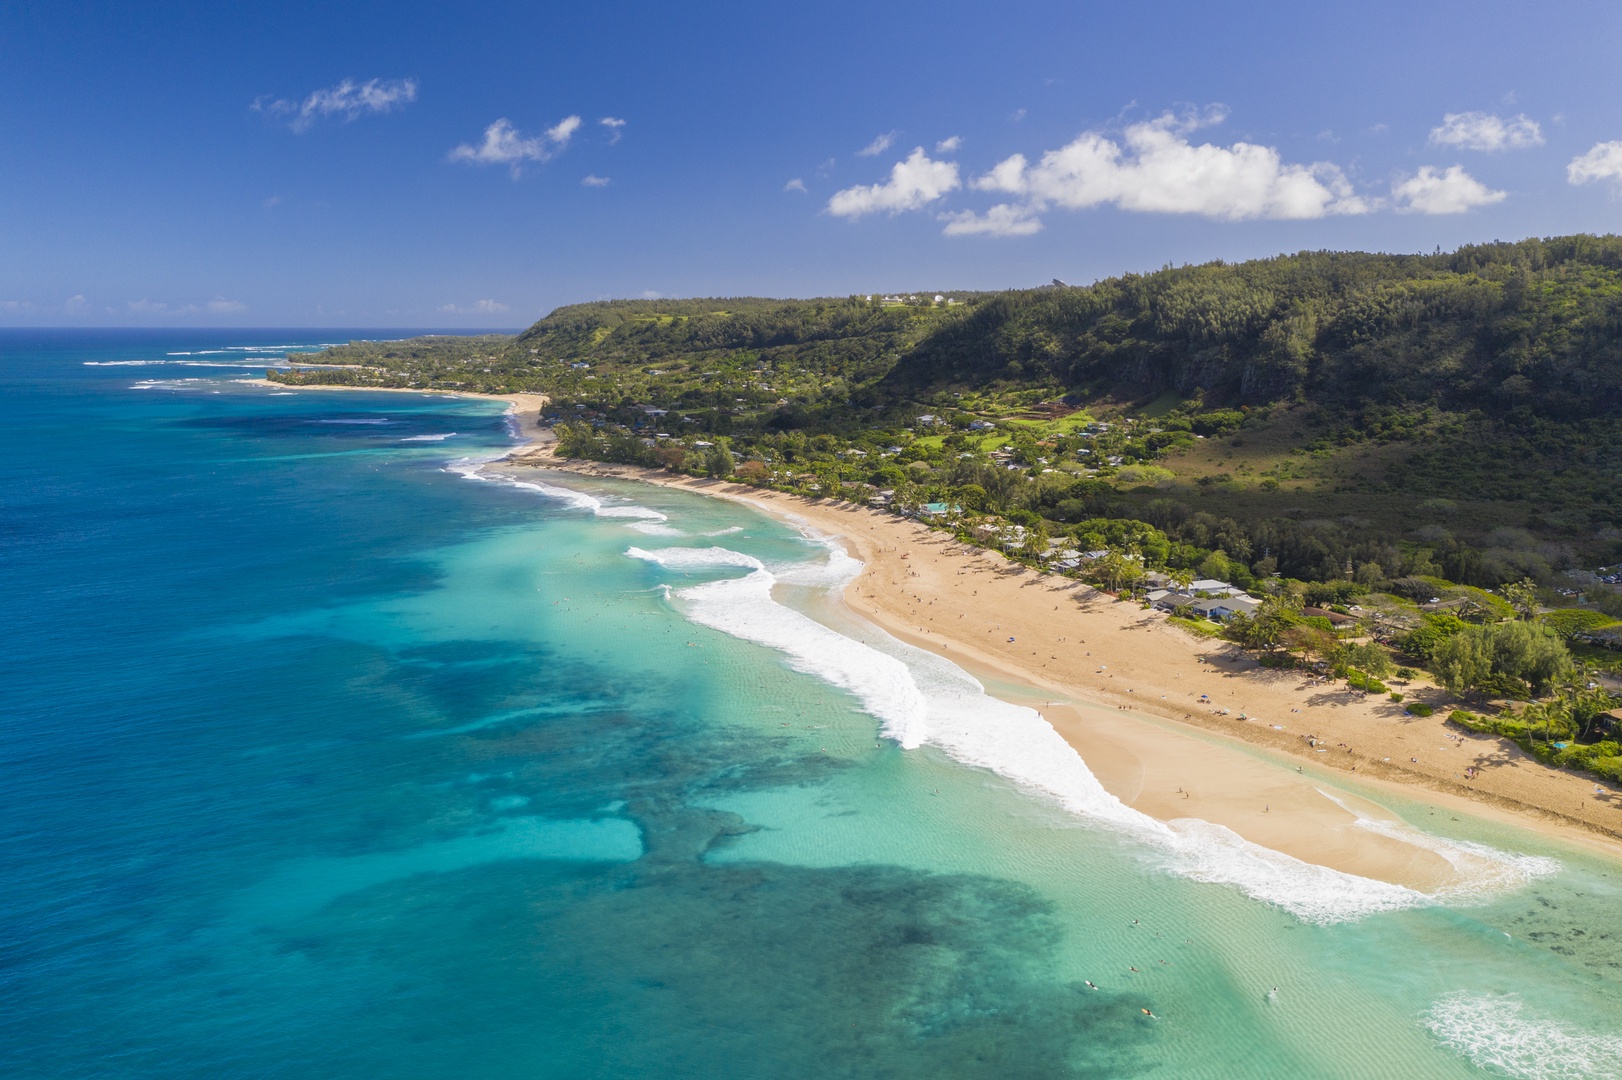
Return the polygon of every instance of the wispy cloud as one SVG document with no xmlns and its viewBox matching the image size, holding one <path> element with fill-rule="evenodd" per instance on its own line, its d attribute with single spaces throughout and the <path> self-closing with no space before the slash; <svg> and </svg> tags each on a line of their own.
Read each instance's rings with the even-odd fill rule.
<svg viewBox="0 0 1622 1080">
<path fill-rule="evenodd" d="M 9 299 L 0 301 L 0 311 L 9 314 L 28 312 L 35 310 L 35 305 L 32 301 Z"/>
<path fill-rule="evenodd" d="M 1545 141 L 1538 123 L 1523 115 L 1507 118 L 1483 112 L 1446 113 L 1441 124 L 1430 132 L 1429 140 L 1431 144 L 1488 152 L 1527 148 L 1541 145 Z"/>
<path fill-rule="evenodd" d="M 1355 194 L 1341 170 L 1331 163 L 1286 164 L 1276 148 L 1243 142 L 1225 146 L 1192 143 L 1188 136 L 1197 129 L 1223 122 L 1227 111 L 1217 105 L 1197 114 L 1170 114 L 1128 126 L 1117 140 L 1097 131 L 1087 132 L 1060 149 L 1046 152 L 1033 166 L 1020 153 L 1009 157 L 972 182 L 972 188 L 1017 196 L 1021 203 L 996 206 L 983 217 L 952 215 L 946 229 L 954 234 L 1028 235 L 1038 229 L 1037 217 L 1051 207 L 1079 210 L 1108 205 L 1134 212 L 1193 214 L 1226 221 L 1269 219 L 1299 220 L 1369 212 L 1373 204 Z"/>
<path fill-rule="evenodd" d="M 240 301 L 220 296 L 201 304 L 193 302 L 179 303 L 144 298 L 127 301 L 122 309 L 111 307 L 107 309 L 109 314 L 125 314 L 149 316 L 184 316 L 200 314 L 221 315 L 235 314 L 248 310 L 247 305 Z M 83 302 L 83 297 L 74 297 L 75 301 Z"/>
<path fill-rule="evenodd" d="M 788 181 L 783 188 L 783 192 L 789 192 L 808 193 L 808 189 L 802 178 L 795 178 Z"/>
<path fill-rule="evenodd" d="M 852 187 L 838 192 L 828 201 L 827 210 L 830 214 L 854 219 L 876 212 L 886 211 L 893 214 L 926 206 L 961 186 L 957 163 L 930 160 L 922 147 L 916 147 L 906 160 L 894 164 L 888 181 L 879 184 Z"/>
<path fill-rule="evenodd" d="M 857 156 L 867 157 L 876 156 L 882 153 L 891 147 L 895 141 L 896 131 L 891 131 L 877 136 L 863 149 L 856 151 Z"/>
<path fill-rule="evenodd" d="M 477 165 L 506 164 L 515 180 L 519 178 L 524 162 L 544 162 L 562 152 L 582 123 L 580 116 L 572 114 L 539 135 L 526 137 L 516 130 L 507 118 L 499 118 L 485 129 L 483 141 L 479 145 L 461 144 L 450 151 L 449 160 Z"/>
<path fill-rule="evenodd" d="M 439 307 L 438 311 L 443 314 L 467 315 L 472 314 L 493 314 L 504 313 L 510 309 L 507 305 L 491 299 L 481 299 L 474 301 L 471 305 L 462 306 L 452 303 L 447 303 Z"/>
<path fill-rule="evenodd" d="M 609 186 L 612 182 L 611 178 L 588 174 L 579 182 L 584 186 L 599 188 Z"/>
<path fill-rule="evenodd" d="M 1394 183 L 1392 189 L 1393 203 L 1398 211 L 1440 215 L 1456 214 L 1503 201 L 1507 196 L 1506 192 L 1493 190 L 1472 177 L 1459 166 L 1455 165 L 1442 170 L 1429 166 L 1421 167 L 1414 176 Z"/>
<path fill-rule="evenodd" d="M 83 294 L 77 294 L 63 301 L 62 308 L 65 313 L 79 313 L 85 311 L 88 307 L 89 302 Z"/>
<path fill-rule="evenodd" d="M 415 100 L 419 86 L 415 79 L 371 79 L 363 83 L 346 78 L 337 85 L 315 91 L 301 101 L 296 101 L 265 96 L 255 100 L 250 107 L 255 111 L 287 120 L 288 125 L 294 132 L 304 132 L 323 118 L 338 117 L 348 122 L 369 114 L 386 113 Z"/>
<path fill-rule="evenodd" d="M 1033 207 L 1010 204 L 997 204 L 988 209 L 983 215 L 968 210 L 940 215 L 940 219 L 946 222 L 944 234 L 950 236 L 977 235 L 1002 237 L 1032 235 L 1044 227 Z"/>
<path fill-rule="evenodd" d="M 597 122 L 609 130 L 610 134 L 609 145 L 617 143 L 622 138 L 622 130 L 628 122 L 622 118 L 610 117 L 603 117 Z"/>
<path fill-rule="evenodd" d="M 957 151 L 962 145 L 963 140 L 960 136 L 954 135 L 936 143 L 935 148 L 935 153 L 951 153 Z"/>
<path fill-rule="evenodd" d="M 1568 182 L 1574 185 L 1603 180 L 1622 181 L 1622 141 L 1610 141 L 1596 144 L 1588 151 L 1572 160 L 1567 167 Z"/>
</svg>

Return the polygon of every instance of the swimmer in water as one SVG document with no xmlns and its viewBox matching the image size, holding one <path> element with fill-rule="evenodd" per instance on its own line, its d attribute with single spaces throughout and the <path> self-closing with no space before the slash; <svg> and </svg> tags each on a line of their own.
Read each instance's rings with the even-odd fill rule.
<svg viewBox="0 0 1622 1080">
<path fill-rule="evenodd" d="M 1142 1008 L 1141 1010 L 1143 1014 L 1151 1018 L 1158 1018 L 1152 1011 L 1147 1008 Z"/>
</svg>

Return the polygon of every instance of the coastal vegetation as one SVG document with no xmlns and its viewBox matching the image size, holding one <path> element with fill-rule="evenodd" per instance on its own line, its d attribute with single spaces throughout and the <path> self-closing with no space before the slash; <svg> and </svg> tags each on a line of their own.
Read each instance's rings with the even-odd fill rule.
<svg viewBox="0 0 1622 1080">
<path fill-rule="evenodd" d="M 1471 246 L 1426 256 L 1312 252 L 1235 264 L 1218 262 L 1108 279 L 1086 287 L 788 301 L 746 298 L 596 302 L 560 308 L 518 336 L 353 343 L 311 358 L 330 367 L 271 372 L 276 381 L 545 394 L 562 456 L 642 465 L 889 508 L 1046 570 L 1080 576 L 1123 596 L 1213 579 L 1261 602 L 1226 619 L 1221 631 L 1272 665 L 1305 664 L 1351 680 L 1352 689 L 1384 694 L 1393 654 L 1455 695 L 1484 702 L 1574 700 L 1615 664 L 1622 595 L 1581 571 L 1622 557 L 1622 237 L 1586 235 Z M 1590 716 L 1570 725 L 1573 744 L 1606 734 Z"/>
</svg>

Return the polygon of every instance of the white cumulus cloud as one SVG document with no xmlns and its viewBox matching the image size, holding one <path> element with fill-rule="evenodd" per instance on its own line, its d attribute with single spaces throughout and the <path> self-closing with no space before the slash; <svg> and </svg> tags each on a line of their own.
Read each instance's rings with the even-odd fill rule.
<svg viewBox="0 0 1622 1080">
<path fill-rule="evenodd" d="M 941 215 L 941 220 L 946 222 L 944 233 L 949 236 L 972 235 L 1001 236 L 1019 236 L 1032 235 L 1044 227 L 1033 207 L 1010 204 L 996 204 L 981 215 L 969 210 Z"/>
<path fill-rule="evenodd" d="M 1430 132 L 1429 141 L 1433 144 L 1487 152 L 1527 148 L 1540 145 L 1545 141 L 1538 123 L 1521 114 L 1508 119 L 1484 112 L 1446 113 L 1441 124 Z"/>
<path fill-rule="evenodd" d="M 808 193 L 808 189 L 802 178 L 795 178 L 788 181 L 784 186 L 783 191 L 790 192 Z"/>
<path fill-rule="evenodd" d="M 450 151 L 449 160 L 477 165 L 507 164 L 514 179 L 518 179 L 524 162 L 543 162 L 562 152 L 582 122 L 579 116 L 570 115 L 538 136 L 525 137 L 505 118 L 498 119 L 485 129 L 483 141 L 479 145 L 461 144 Z"/>
<path fill-rule="evenodd" d="M 1599 180 L 1622 181 L 1622 141 L 1610 141 L 1597 144 L 1585 153 L 1573 159 L 1567 166 L 1568 183 L 1576 185 Z"/>
<path fill-rule="evenodd" d="M 220 297 L 216 297 L 205 305 L 206 310 L 212 314 L 228 314 L 241 312 L 247 310 L 247 305 L 239 301 Z"/>
<path fill-rule="evenodd" d="M 622 118 L 610 117 L 603 117 L 597 122 L 610 130 L 610 145 L 617 143 L 622 138 L 622 130 L 628 122 Z"/>
<path fill-rule="evenodd" d="M 589 174 L 581 179 L 581 184 L 584 186 L 601 188 L 611 185 L 611 178 Z"/>
<path fill-rule="evenodd" d="M 62 306 L 65 313 L 76 313 L 84 311 L 88 306 L 88 299 L 82 294 L 77 294 L 64 301 Z"/>
<path fill-rule="evenodd" d="M 957 151 L 961 146 L 963 141 L 960 136 L 954 135 L 936 143 L 935 150 L 936 153 L 951 153 Z"/>
<path fill-rule="evenodd" d="M 849 188 L 837 192 L 828 202 L 827 209 L 830 214 L 854 219 L 875 212 L 886 211 L 892 214 L 922 207 L 961 187 L 957 163 L 930 160 L 922 147 L 916 147 L 905 161 L 897 162 L 892 168 L 890 178 L 883 183 Z"/>
<path fill-rule="evenodd" d="M 1285 164 L 1276 148 L 1239 141 L 1227 147 L 1206 143 L 1195 146 L 1187 136 L 1197 128 L 1222 121 L 1226 113 L 1218 107 L 1196 117 L 1163 116 L 1126 127 L 1119 142 L 1099 132 L 1086 132 L 1061 149 L 1046 152 L 1034 165 L 1017 153 L 972 182 L 976 189 L 1022 196 L 1027 220 L 1052 206 L 1079 210 L 1108 204 L 1134 212 L 1183 213 L 1230 221 L 1254 219 L 1308 219 L 1369 212 L 1371 203 L 1356 195 L 1341 170 L 1331 163 Z"/>
<path fill-rule="evenodd" d="M 1429 166 L 1421 167 L 1414 176 L 1392 183 L 1393 202 L 1399 211 L 1437 215 L 1456 214 L 1503 201 L 1507 196 L 1506 192 L 1493 190 L 1472 177 L 1459 166 L 1455 165 L 1442 170 Z"/>
<path fill-rule="evenodd" d="M 385 113 L 416 100 L 418 85 L 415 79 L 370 79 L 363 83 L 347 78 L 334 86 L 314 91 L 301 101 L 263 97 L 252 103 L 253 110 L 275 116 L 288 118 L 288 126 L 296 132 L 304 132 L 322 118 L 337 116 L 348 122 L 369 114 Z"/>
<path fill-rule="evenodd" d="M 893 131 L 881 134 L 874 138 L 872 142 L 862 149 L 856 152 L 857 156 L 875 156 L 889 149 L 894 143 L 896 132 Z"/>
</svg>

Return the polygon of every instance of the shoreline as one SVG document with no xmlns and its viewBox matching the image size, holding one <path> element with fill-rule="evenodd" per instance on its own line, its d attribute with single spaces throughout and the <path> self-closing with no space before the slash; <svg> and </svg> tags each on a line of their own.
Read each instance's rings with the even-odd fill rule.
<svg viewBox="0 0 1622 1080">
<path fill-rule="evenodd" d="M 1320 865 L 1434 893 L 1454 871 L 1440 855 L 1360 827 L 1359 818 L 1390 819 L 1389 811 L 1342 791 L 1349 804 L 1333 801 L 1312 782 L 1315 776 L 1337 777 L 1431 805 L 1435 812 L 1462 813 L 1535 831 L 1622 860 L 1622 796 L 1583 777 L 1548 768 L 1497 737 L 1448 730 L 1444 716 L 1410 717 L 1394 705 L 1288 671 L 1267 671 L 1228 642 L 1195 637 L 1151 613 L 1067 578 L 1039 573 L 912 521 L 854 506 L 638 467 L 556 459 L 548 445 L 525 444 L 486 468 L 518 477 L 531 468 L 584 477 L 634 480 L 737 501 L 839 540 L 864 567 L 842 597 L 849 611 L 902 640 L 950 660 L 976 676 L 1029 689 L 1029 694 L 992 693 L 1038 709 L 1114 796 L 1163 822 L 1192 817 L 1224 825 L 1251 841 Z M 1462 774 L 1471 765 L 1481 771 L 1473 782 Z"/>
<path fill-rule="evenodd" d="M 1037 709 L 1117 799 L 1163 822 L 1194 818 L 1225 826 L 1254 843 L 1318 865 L 1434 894 L 1459 875 L 1442 855 L 1360 826 L 1360 819 L 1393 821 L 1386 809 L 1344 789 L 1332 800 L 1313 778 L 1340 775 L 1383 792 L 1543 834 L 1622 861 L 1622 796 L 1608 789 L 1596 798 L 1593 781 L 1551 769 L 1498 737 L 1448 731 L 1444 717 L 1411 718 L 1392 705 L 1286 671 L 1265 671 L 1230 642 L 1197 637 L 1148 612 L 1070 579 L 1040 573 L 916 522 L 860 507 L 649 468 L 556 458 L 552 432 L 538 421 L 547 395 L 349 386 L 294 386 L 255 379 L 236 381 L 272 388 L 427 394 L 505 401 L 521 443 L 483 468 L 516 478 L 536 469 L 568 476 L 638 481 L 739 502 L 797 527 L 808 527 L 839 541 L 864 567 L 838 600 L 849 612 L 908 644 L 948 659 L 979 679 L 1005 684 L 991 695 Z M 1481 771 L 1473 783 L 1461 775 L 1471 765 Z"/>
<path fill-rule="evenodd" d="M 430 396 L 437 395 L 506 402 L 509 406 L 508 415 L 514 419 L 517 436 L 527 440 L 512 452 L 516 453 L 549 444 L 553 438 L 551 429 L 540 424 L 540 411 L 550 400 L 548 395 L 536 393 L 494 394 L 471 391 L 409 388 L 311 384 L 299 385 L 280 383 L 261 377 L 230 380 L 239 384 L 271 388 L 284 392 L 321 391 L 333 391 L 412 394 Z"/>
</svg>

